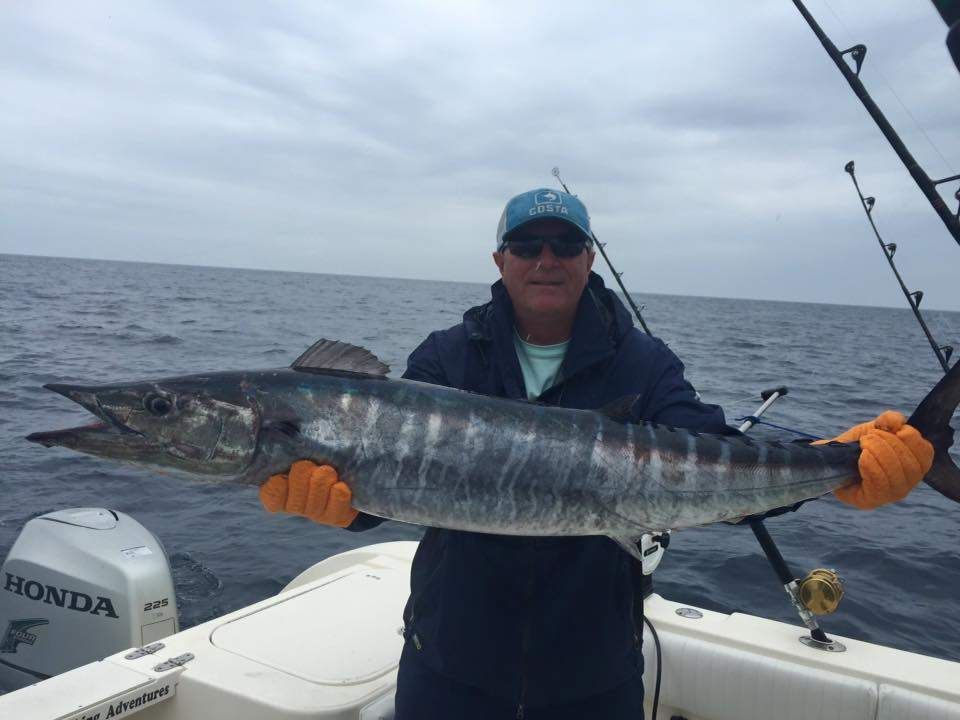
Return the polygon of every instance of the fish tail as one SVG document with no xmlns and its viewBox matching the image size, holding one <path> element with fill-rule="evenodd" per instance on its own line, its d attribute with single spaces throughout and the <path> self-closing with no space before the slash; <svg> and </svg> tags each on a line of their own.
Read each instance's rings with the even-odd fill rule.
<svg viewBox="0 0 960 720">
<path fill-rule="evenodd" d="M 954 430 L 949 423 L 960 401 L 960 362 L 957 362 L 927 395 L 909 418 L 908 423 L 914 427 L 933 445 L 935 453 L 932 467 L 924 479 L 929 485 L 945 496 L 960 503 L 960 470 L 950 455 L 949 450 L 954 440 Z"/>
</svg>

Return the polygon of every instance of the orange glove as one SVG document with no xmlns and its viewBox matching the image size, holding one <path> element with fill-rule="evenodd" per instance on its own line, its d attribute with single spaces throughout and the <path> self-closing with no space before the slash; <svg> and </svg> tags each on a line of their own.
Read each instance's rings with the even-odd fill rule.
<svg viewBox="0 0 960 720">
<path fill-rule="evenodd" d="M 900 412 L 886 411 L 874 420 L 857 425 L 832 440 L 844 443 L 860 442 L 861 451 L 859 462 L 860 483 L 838 489 L 833 493 L 840 501 L 862 509 L 873 509 L 885 504 L 903 499 L 915 485 L 920 482 L 932 466 L 934 450 L 931 444 L 914 428 L 906 423 L 905 417 Z M 832 441 L 822 440 L 812 444 L 824 444 Z"/>
<path fill-rule="evenodd" d="M 359 513 L 351 505 L 352 493 L 348 485 L 341 481 L 335 469 L 328 465 L 318 465 L 308 460 L 293 462 L 288 475 L 282 474 L 273 475 L 260 487 L 259 496 L 264 508 L 270 512 L 286 512 L 306 517 L 318 523 L 340 527 L 348 527 Z"/>
</svg>

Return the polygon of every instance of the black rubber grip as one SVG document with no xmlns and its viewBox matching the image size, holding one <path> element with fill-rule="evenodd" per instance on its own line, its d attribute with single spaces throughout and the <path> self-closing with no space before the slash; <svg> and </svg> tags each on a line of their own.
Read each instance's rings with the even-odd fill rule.
<svg viewBox="0 0 960 720">
<path fill-rule="evenodd" d="M 774 393 L 779 393 L 780 396 L 784 396 L 788 394 L 788 388 L 785 386 L 779 386 L 781 387 L 772 388 L 761 391 L 761 399 L 764 401 L 768 400 Z"/>
</svg>

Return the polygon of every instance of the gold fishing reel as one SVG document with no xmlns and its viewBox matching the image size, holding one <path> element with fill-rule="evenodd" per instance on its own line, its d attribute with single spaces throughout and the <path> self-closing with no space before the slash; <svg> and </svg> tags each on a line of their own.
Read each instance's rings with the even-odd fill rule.
<svg viewBox="0 0 960 720">
<path fill-rule="evenodd" d="M 844 594 L 844 589 L 842 581 L 837 571 L 829 569 L 818 568 L 810 572 L 799 584 L 799 593 L 801 601 L 806 608 L 815 615 L 824 615 L 832 613 L 837 609 Z"/>
</svg>

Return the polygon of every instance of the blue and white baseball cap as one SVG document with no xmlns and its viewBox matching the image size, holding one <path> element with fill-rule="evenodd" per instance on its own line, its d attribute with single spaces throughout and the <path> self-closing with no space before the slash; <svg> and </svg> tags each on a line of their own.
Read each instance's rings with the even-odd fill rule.
<svg viewBox="0 0 960 720">
<path fill-rule="evenodd" d="M 546 188 L 539 188 L 517 195 L 508 201 L 501 217 L 497 231 L 497 249 L 502 250 L 505 242 L 511 233 L 529 223 L 542 219 L 557 219 L 567 222 L 579 230 L 589 242 L 592 238 L 588 210 L 578 198 L 562 191 Z"/>
</svg>

